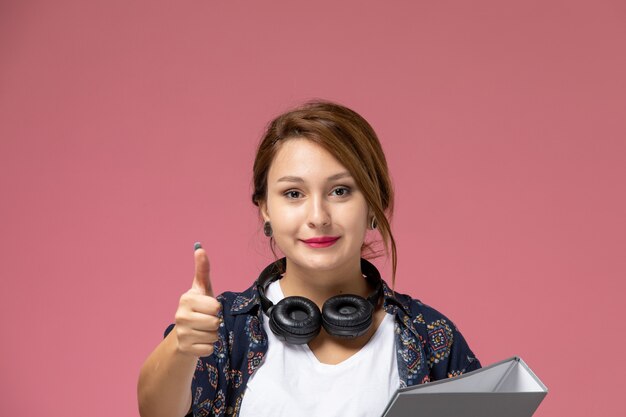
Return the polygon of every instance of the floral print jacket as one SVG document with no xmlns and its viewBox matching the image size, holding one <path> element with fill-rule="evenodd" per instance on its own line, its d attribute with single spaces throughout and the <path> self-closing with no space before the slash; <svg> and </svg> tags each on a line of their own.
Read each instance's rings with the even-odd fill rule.
<svg viewBox="0 0 626 417">
<path fill-rule="evenodd" d="M 223 307 L 220 315 L 223 320 L 213 354 L 209 356 L 199 358 L 192 382 L 192 409 L 194 417 L 217 416 L 238 416 L 248 379 L 262 363 L 264 355 L 267 351 L 267 336 L 262 325 L 263 315 L 256 283 L 243 292 L 224 292 L 217 297 Z M 446 317 L 431 307 L 407 295 L 393 292 L 383 280 L 383 307 L 387 313 L 395 316 L 396 346 L 400 388 L 456 376 L 480 368 L 481 365 L 454 324 Z M 175 326 L 171 323 L 166 330 L 165 335 Z"/>
</svg>

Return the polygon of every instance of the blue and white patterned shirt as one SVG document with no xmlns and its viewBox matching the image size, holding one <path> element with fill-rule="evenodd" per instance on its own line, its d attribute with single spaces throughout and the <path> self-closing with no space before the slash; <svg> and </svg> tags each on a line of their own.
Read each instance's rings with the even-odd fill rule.
<svg viewBox="0 0 626 417">
<path fill-rule="evenodd" d="M 223 307 L 219 315 L 224 320 L 218 332 L 219 339 L 214 345 L 213 355 L 199 358 L 191 385 L 193 417 L 216 416 L 238 416 L 248 379 L 261 364 L 268 347 L 267 336 L 262 325 L 263 315 L 256 283 L 243 292 L 225 292 L 217 296 Z M 480 368 L 481 365 L 452 321 L 436 310 L 407 295 L 393 292 L 383 280 L 383 308 L 389 314 L 394 315 L 396 348 L 400 388 L 456 376 Z M 166 336 L 175 325 L 171 324 L 165 331 Z"/>
</svg>

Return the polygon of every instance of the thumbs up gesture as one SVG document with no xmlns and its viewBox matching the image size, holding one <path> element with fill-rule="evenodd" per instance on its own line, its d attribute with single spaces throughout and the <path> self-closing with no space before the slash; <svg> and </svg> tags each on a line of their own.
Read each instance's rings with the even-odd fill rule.
<svg viewBox="0 0 626 417">
<path fill-rule="evenodd" d="M 195 272 L 191 288 L 180 297 L 179 305 L 175 315 L 175 329 L 178 344 L 177 348 L 182 353 L 197 357 L 207 356 L 213 353 L 213 343 L 219 339 L 217 331 L 220 325 L 220 320 L 217 316 L 222 307 L 220 302 L 214 298 L 210 280 L 210 270 L 209 261 L 205 250 L 197 243 L 194 250 L 195 266 Z"/>
</svg>

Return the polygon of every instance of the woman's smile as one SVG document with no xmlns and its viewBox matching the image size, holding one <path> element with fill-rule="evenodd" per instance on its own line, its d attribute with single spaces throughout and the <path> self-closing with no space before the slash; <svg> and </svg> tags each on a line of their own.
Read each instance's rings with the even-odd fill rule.
<svg viewBox="0 0 626 417">
<path fill-rule="evenodd" d="M 301 241 L 310 247 L 315 248 L 325 248 L 333 245 L 340 237 L 336 236 L 335 237 L 331 236 L 323 236 L 325 237 L 306 239 Z"/>
</svg>

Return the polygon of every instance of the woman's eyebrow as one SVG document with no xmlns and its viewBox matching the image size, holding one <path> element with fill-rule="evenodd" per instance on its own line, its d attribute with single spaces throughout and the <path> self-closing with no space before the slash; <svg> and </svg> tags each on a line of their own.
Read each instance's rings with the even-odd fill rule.
<svg viewBox="0 0 626 417">
<path fill-rule="evenodd" d="M 303 183 L 304 181 L 301 177 L 293 176 L 283 176 L 276 181 L 279 182 L 290 182 Z M 331 176 L 327 178 L 327 181 L 331 181 L 346 177 L 351 177 L 350 173 L 346 171 L 346 172 L 339 173 Z"/>
</svg>

